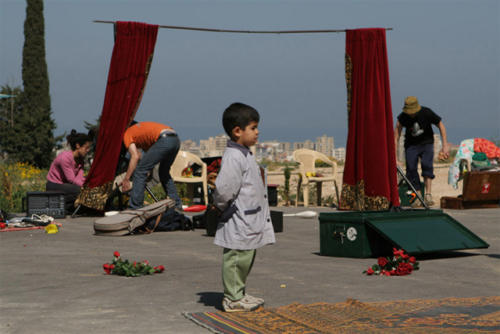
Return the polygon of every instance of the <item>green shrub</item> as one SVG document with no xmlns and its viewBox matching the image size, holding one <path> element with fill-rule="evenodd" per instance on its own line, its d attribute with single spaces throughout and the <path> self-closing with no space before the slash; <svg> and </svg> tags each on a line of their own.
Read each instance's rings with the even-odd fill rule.
<svg viewBox="0 0 500 334">
<path fill-rule="evenodd" d="M 0 163 L 0 208 L 8 212 L 22 212 L 22 202 L 27 192 L 34 191 L 45 191 L 47 170 L 42 170 L 25 163 L 18 162 L 16 163 Z"/>
</svg>

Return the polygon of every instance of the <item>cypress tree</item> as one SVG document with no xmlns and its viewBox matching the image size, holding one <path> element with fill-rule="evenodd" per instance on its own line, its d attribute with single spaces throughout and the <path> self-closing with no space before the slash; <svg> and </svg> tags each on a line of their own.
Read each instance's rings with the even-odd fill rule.
<svg viewBox="0 0 500 334">
<path fill-rule="evenodd" d="M 43 12 L 43 0 L 27 0 L 26 17 L 24 25 L 24 33 L 25 41 L 23 49 L 22 76 L 24 89 L 23 98 L 23 108 L 14 122 L 14 127 L 18 143 L 17 152 L 9 152 L 9 156 L 14 155 L 18 160 L 28 162 L 40 168 L 47 168 L 52 162 L 54 155 L 53 149 L 55 145 L 55 139 L 53 133 L 55 123 L 51 116 L 51 107 L 49 91 L 49 81 L 45 53 L 44 19 Z"/>
</svg>

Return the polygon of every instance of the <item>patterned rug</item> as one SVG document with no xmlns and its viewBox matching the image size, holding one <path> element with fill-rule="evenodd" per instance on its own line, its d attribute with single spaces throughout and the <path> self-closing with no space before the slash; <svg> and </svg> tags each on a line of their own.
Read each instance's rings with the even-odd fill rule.
<svg viewBox="0 0 500 334">
<path fill-rule="evenodd" d="M 262 333 L 300 333 L 304 334 L 327 333 L 443 333 L 500 333 L 500 296 L 493 297 L 461 298 L 453 298 L 433 300 L 408 300 L 385 302 L 375 302 L 365 303 L 350 299 L 344 302 L 332 304 L 326 303 L 319 303 L 304 305 L 296 303 L 276 308 L 261 308 L 254 312 L 227 313 L 219 311 L 215 312 L 183 313 L 185 317 L 215 333 L 257 334 Z"/>
</svg>

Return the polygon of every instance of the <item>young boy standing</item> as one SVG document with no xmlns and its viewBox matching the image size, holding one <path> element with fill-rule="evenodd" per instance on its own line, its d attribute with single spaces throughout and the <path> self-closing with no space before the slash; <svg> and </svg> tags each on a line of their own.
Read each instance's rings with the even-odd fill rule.
<svg viewBox="0 0 500 334">
<path fill-rule="evenodd" d="M 265 303 L 263 299 L 250 296 L 245 292 L 246 282 L 254 261 L 256 253 L 256 249 L 275 242 L 273 227 L 271 222 L 266 189 L 261 171 L 249 147 L 257 143 L 259 131 L 258 132 L 259 114 L 255 109 L 242 103 L 233 103 L 223 112 L 223 127 L 231 139 L 228 143 L 221 162 L 221 168 L 216 180 L 216 189 L 214 193 L 214 205 L 221 213 L 214 243 L 219 246 L 224 247 L 223 254 L 222 277 L 224 289 L 223 309 L 227 312 L 252 311 Z"/>
</svg>

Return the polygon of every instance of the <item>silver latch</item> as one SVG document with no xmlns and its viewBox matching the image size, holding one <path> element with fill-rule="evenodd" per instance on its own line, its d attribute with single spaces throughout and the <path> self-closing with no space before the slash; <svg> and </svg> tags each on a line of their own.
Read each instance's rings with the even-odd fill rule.
<svg viewBox="0 0 500 334">
<path fill-rule="evenodd" d="M 333 233 L 333 237 L 336 238 L 340 238 L 341 242 L 342 245 L 344 241 L 344 239 L 346 236 L 345 230 L 345 226 L 344 226 L 340 228 L 337 227 L 335 231 Z"/>
</svg>

